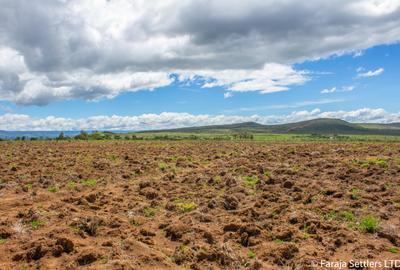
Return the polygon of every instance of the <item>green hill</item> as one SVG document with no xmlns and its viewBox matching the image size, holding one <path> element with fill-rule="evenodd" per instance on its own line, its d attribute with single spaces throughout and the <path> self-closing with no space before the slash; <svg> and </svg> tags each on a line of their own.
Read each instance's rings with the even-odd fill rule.
<svg viewBox="0 0 400 270">
<path fill-rule="evenodd" d="M 322 118 L 286 124 L 272 125 L 265 125 L 253 122 L 248 122 L 235 124 L 219 125 L 193 127 L 189 127 L 174 129 L 168 129 L 152 131 L 144 131 L 138 133 L 159 133 L 163 132 L 174 133 L 236 133 L 240 132 L 261 133 L 286 134 L 321 134 L 366 135 L 400 135 L 400 123 L 386 124 L 380 124 L 364 123 L 360 124 L 356 123 L 350 123 L 340 119 Z"/>
</svg>

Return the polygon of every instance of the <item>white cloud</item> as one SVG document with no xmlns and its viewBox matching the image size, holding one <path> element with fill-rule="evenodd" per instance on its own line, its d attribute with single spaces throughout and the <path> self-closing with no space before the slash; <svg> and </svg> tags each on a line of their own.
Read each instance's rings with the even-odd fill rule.
<svg viewBox="0 0 400 270">
<path fill-rule="evenodd" d="M 313 0 L 308 1 L 212 0 L 206 2 L 199 0 L 160 0 L 156 1 L 136 0 L 99 0 L 41 1 L 2 0 L 0 12 L 0 100 L 7 100 L 19 104 L 33 104 L 42 105 L 58 100 L 79 98 L 88 100 L 115 96 L 124 91 L 134 91 L 158 88 L 172 83 L 171 74 L 182 72 L 204 77 L 204 87 L 222 86 L 231 91 L 268 93 L 287 90 L 292 86 L 306 82 L 308 78 L 304 72 L 293 69 L 294 63 L 348 53 L 356 55 L 365 49 L 380 44 L 386 44 L 399 41 L 400 31 L 400 0 L 356 0 L 352 1 L 336 0 L 327 1 Z"/>
<path fill-rule="evenodd" d="M 384 71 L 384 69 L 383 68 L 379 68 L 375 70 L 371 70 L 366 72 L 360 72 L 358 75 L 358 77 L 373 77 L 381 75 Z"/>
<path fill-rule="evenodd" d="M 306 71 L 296 71 L 290 66 L 274 63 L 265 64 L 261 70 L 223 70 L 219 71 L 211 70 L 201 70 L 177 71 L 180 75 L 178 79 L 182 81 L 193 80 L 198 76 L 205 81 L 202 86 L 203 88 L 224 87 L 229 91 L 234 92 L 249 92 L 258 91 L 263 94 L 288 90 L 290 86 L 303 84 L 309 79 Z"/>
<path fill-rule="evenodd" d="M 321 93 L 324 94 L 329 94 L 337 92 L 349 92 L 354 90 L 355 88 L 355 86 L 351 86 L 353 85 L 349 86 L 342 86 L 342 87 L 338 89 L 337 87 L 327 88 L 322 90 Z"/>
<path fill-rule="evenodd" d="M 226 92 L 225 91 L 224 96 L 225 99 L 229 98 L 233 96 L 232 92 Z"/>
<path fill-rule="evenodd" d="M 337 88 L 335 87 L 333 87 L 329 89 L 324 89 L 320 92 L 323 94 L 333 93 L 337 91 Z"/>
<path fill-rule="evenodd" d="M 355 58 L 360 57 L 364 55 L 364 51 L 360 50 L 357 50 L 359 51 L 355 51 L 353 54 L 354 59 Z"/>
<path fill-rule="evenodd" d="M 265 116 L 259 115 L 245 116 L 223 115 L 195 115 L 187 113 L 178 113 L 166 112 L 159 114 L 146 114 L 135 116 L 95 116 L 87 118 L 75 119 L 50 116 L 43 118 L 34 118 L 27 115 L 19 114 L 6 114 L 0 116 L 0 130 L 104 130 L 142 130 L 174 128 L 193 126 L 211 125 L 237 123 L 252 121 L 264 124 L 272 124 L 287 123 L 320 118 L 338 118 L 352 122 L 372 122 L 379 123 L 400 122 L 400 113 L 390 113 L 382 109 L 376 109 L 364 108 L 359 110 L 347 111 L 331 111 L 323 112 L 319 109 L 315 109 L 310 111 L 296 111 L 286 115 L 271 115 Z"/>
</svg>

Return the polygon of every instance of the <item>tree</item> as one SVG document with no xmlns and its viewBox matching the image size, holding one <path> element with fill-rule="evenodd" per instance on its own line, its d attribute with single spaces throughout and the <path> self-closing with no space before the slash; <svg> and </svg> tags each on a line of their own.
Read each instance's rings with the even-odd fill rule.
<svg viewBox="0 0 400 270">
<path fill-rule="evenodd" d="M 57 140 L 65 140 L 66 138 L 63 131 L 61 131 L 59 135 L 56 139 Z"/>
</svg>

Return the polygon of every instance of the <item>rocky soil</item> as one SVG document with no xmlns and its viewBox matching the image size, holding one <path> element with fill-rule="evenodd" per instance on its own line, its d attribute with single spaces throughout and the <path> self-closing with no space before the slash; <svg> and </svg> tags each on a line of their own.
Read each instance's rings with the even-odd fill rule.
<svg viewBox="0 0 400 270">
<path fill-rule="evenodd" d="M 211 142 L 39 142 L 0 142 L 0 269 L 281 269 L 288 266 L 292 269 L 313 269 L 310 263 L 314 260 L 334 260 L 367 259 L 371 260 L 400 259 L 400 144 L 334 143 L 305 143 Z"/>
</svg>

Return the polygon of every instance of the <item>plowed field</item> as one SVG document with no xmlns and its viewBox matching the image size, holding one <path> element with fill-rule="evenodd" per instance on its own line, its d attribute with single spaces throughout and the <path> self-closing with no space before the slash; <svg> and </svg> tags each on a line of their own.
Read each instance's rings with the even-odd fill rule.
<svg viewBox="0 0 400 270">
<path fill-rule="evenodd" d="M 0 142 L 0 269 L 281 269 L 287 266 L 293 269 L 312 269 L 311 262 L 325 260 L 335 261 L 400 259 L 400 144 L 334 143 L 292 143 L 222 142 L 166 142 L 160 141 L 138 142 L 39 142 Z"/>
</svg>

